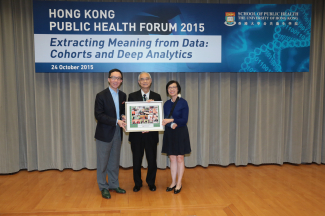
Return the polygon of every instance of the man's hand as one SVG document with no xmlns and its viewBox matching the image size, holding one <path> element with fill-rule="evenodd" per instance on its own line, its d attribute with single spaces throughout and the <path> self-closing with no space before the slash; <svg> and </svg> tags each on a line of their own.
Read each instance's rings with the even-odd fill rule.
<svg viewBox="0 0 325 216">
<path fill-rule="evenodd" d="M 162 125 L 165 126 L 165 125 L 174 121 L 174 119 L 165 119 L 162 121 Z"/>
<path fill-rule="evenodd" d="M 126 116 L 125 115 L 121 115 L 122 121 L 125 122 L 126 120 Z"/>
<path fill-rule="evenodd" d="M 127 130 L 125 129 L 126 123 L 121 120 L 118 120 L 117 124 L 122 128 L 124 129 L 125 132 Z"/>
<path fill-rule="evenodd" d="M 142 131 L 142 133 L 149 133 L 149 131 Z"/>
<path fill-rule="evenodd" d="M 178 126 L 177 125 L 176 123 L 173 123 L 171 128 L 174 129 Z"/>
<path fill-rule="evenodd" d="M 147 102 L 151 102 L 155 100 L 152 99 L 148 99 L 150 100 L 147 100 Z"/>
</svg>

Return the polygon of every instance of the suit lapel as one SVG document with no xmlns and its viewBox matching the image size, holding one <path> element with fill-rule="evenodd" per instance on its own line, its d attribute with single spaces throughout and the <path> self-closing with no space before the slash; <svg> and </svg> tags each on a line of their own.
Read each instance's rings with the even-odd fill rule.
<svg viewBox="0 0 325 216">
<path fill-rule="evenodd" d="M 111 93 L 109 88 L 108 86 L 106 96 L 109 104 L 112 104 L 112 106 L 114 109 L 115 111 L 116 109 L 115 104 Z M 114 112 L 115 118 L 116 116 L 116 112 Z"/>
<path fill-rule="evenodd" d="M 121 108 L 122 103 L 124 102 L 122 96 L 121 92 L 120 90 L 118 94 L 119 96 L 119 105 Z"/>
<path fill-rule="evenodd" d="M 137 100 L 139 101 L 143 101 L 143 98 L 141 93 L 141 89 L 137 92 L 136 97 L 137 95 Z"/>
<path fill-rule="evenodd" d="M 154 99 L 153 96 L 152 91 L 150 91 L 149 98 L 150 99 Z"/>
</svg>

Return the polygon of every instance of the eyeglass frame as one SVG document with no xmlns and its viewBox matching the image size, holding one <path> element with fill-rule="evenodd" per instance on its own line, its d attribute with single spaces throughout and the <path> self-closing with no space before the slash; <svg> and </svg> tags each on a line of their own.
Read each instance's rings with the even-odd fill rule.
<svg viewBox="0 0 325 216">
<path fill-rule="evenodd" d="M 150 81 L 151 79 L 151 77 L 147 77 L 145 78 L 140 78 L 140 82 L 146 81 Z"/>
<path fill-rule="evenodd" d="M 108 77 L 114 81 L 117 80 L 118 81 L 122 81 L 124 79 L 121 77 L 117 77 L 111 76 L 113 77 Z"/>
</svg>

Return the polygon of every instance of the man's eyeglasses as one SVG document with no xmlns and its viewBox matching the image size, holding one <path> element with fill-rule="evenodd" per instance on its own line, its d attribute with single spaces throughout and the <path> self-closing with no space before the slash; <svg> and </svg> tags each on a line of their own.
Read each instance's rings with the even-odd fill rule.
<svg viewBox="0 0 325 216">
<path fill-rule="evenodd" d="M 140 81 L 149 81 L 151 79 L 148 77 L 146 78 L 140 78 Z"/>
<path fill-rule="evenodd" d="M 120 77 L 115 77 L 113 76 L 108 78 L 112 79 L 110 80 L 117 81 L 115 80 L 120 81 L 123 79 Z"/>
</svg>

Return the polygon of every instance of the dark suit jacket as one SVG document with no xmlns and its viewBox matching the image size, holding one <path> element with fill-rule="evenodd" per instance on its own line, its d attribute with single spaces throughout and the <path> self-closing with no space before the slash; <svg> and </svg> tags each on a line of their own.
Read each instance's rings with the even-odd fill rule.
<svg viewBox="0 0 325 216">
<path fill-rule="evenodd" d="M 148 138 L 153 143 L 157 144 L 159 140 L 158 133 L 158 131 L 154 131 L 144 134 L 141 133 L 143 132 L 130 132 L 129 135 L 129 140 L 131 143 L 135 143 L 141 141 L 141 136 L 148 136 L 145 138 Z M 134 92 L 129 94 L 129 98 L 128 101 L 143 101 L 141 90 Z M 161 96 L 158 94 L 152 91 L 150 91 L 149 99 L 153 99 L 155 101 L 161 101 Z"/>
<path fill-rule="evenodd" d="M 113 138 L 116 127 L 117 116 L 116 115 L 116 110 L 112 95 L 109 89 L 110 88 L 107 88 L 96 95 L 95 106 L 95 117 L 97 120 L 97 125 L 95 134 L 95 138 L 98 140 L 105 142 L 111 142 Z M 119 90 L 119 103 L 120 115 L 125 114 L 125 108 L 126 94 L 123 92 Z M 122 139 L 123 131 L 121 127 L 121 141 Z"/>
</svg>

